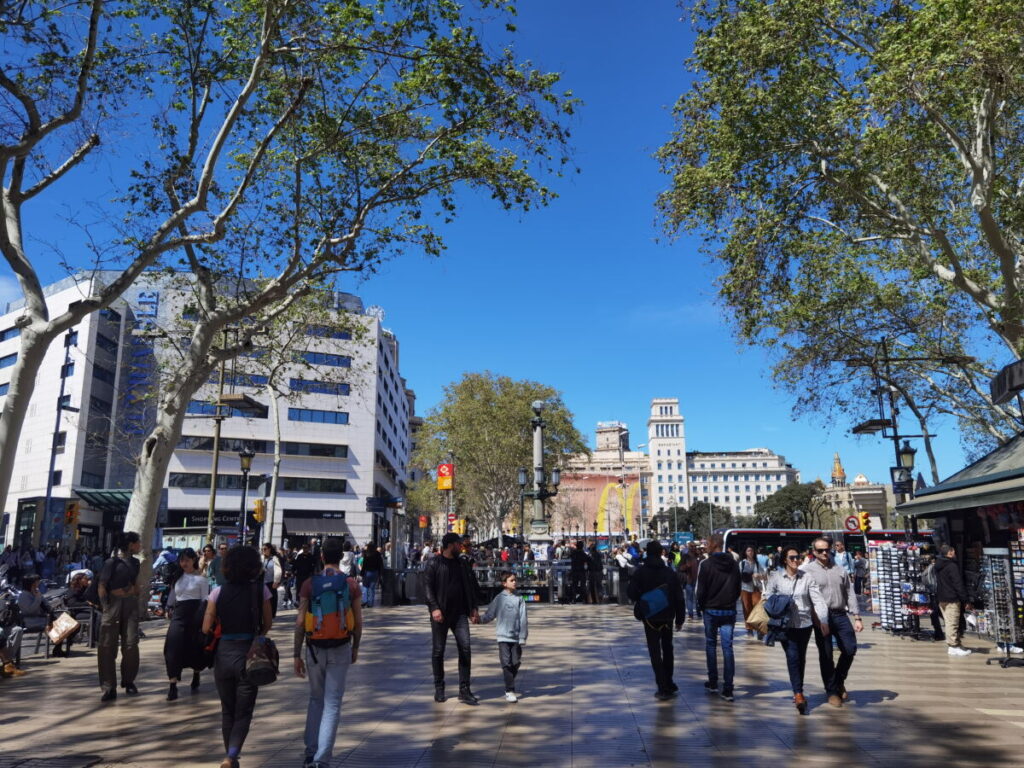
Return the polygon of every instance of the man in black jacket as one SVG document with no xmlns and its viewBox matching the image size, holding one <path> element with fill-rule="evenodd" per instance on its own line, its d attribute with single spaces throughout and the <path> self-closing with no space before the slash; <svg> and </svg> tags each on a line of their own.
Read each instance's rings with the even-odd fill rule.
<svg viewBox="0 0 1024 768">
<path fill-rule="evenodd" d="M 468 561 L 460 557 L 461 539 L 457 533 L 447 533 L 441 540 L 441 555 L 428 560 L 423 573 L 425 585 L 425 599 L 431 615 L 432 643 L 432 664 L 435 688 L 435 701 L 445 702 L 444 655 L 449 630 L 454 634 L 458 650 L 459 686 L 459 701 L 468 704 L 479 703 L 470 688 L 471 653 L 469 623 L 479 623 L 477 583 Z"/>
<path fill-rule="evenodd" d="M 948 648 L 948 656 L 963 656 L 970 655 L 971 651 L 962 647 L 962 632 L 961 623 L 962 609 L 967 600 L 966 591 L 959 565 L 956 561 L 956 552 L 954 547 L 948 544 L 940 546 L 940 554 L 935 563 L 935 571 L 937 584 L 936 597 L 945 625 L 945 632 Z M 973 607 L 967 604 L 968 611 Z"/>
<path fill-rule="evenodd" d="M 708 557 L 699 564 L 695 594 L 698 611 L 703 612 L 708 676 L 705 687 L 708 692 L 718 692 L 717 639 L 720 633 L 724 666 L 724 681 L 720 696 L 727 701 L 734 701 L 733 688 L 735 665 L 733 649 L 733 636 L 736 619 L 736 606 L 741 590 L 741 578 L 738 564 L 731 554 L 722 552 L 723 538 L 720 534 L 712 534 L 708 540 Z"/>
<path fill-rule="evenodd" d="M 569 553 L 570 563 L 570 601 L 574 603 L 585 601 L 585 585 L 590 564 L 590 560 L 585 551 L 583 541 L 576 541 L 574 547 Z"/>
<path fill-rule="evenodd" d="M 680 583 L 673 570 L 666 565 L 662 559 L 663 548 L 659 541 L 653 540 L 647 544 L 645 561 L 634 573 L 628 585 L 627 594 L 635 604 L 634 615 L 643 622 L 650 659 L 657 685 L 656 698 L 667 701 L 679 690 L 673 680 L 674 660 L 672 633 L 673 618 L 677 632 L 682 626 L 686 612 L 685 600 Z M 649 616 L 644 616 L 644 606 L 648 604 L 648 600 L 640 600 L 643 596 L 656 590 L 663 594 L 652 596 L 652 601 L 666 599 L 666 605 L 662 610 Z"/>
</svg>

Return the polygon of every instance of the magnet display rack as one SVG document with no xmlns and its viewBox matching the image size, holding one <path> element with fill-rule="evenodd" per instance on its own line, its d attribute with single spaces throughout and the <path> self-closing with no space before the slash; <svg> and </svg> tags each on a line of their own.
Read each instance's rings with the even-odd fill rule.
<svg viewBox="0 0 1024 768">
<path fill-rule="evenodd" d="M 1017 665 L 1024 665 L 1024 660 L 1011 658 L 1009 646 L 1018 645 L 1024 638 L 1024 624 L 1021 620 L 1022 607 L 1021 588 L 1024 583 L 1024 563 L 1021 559 L 1023 554 L 1019 541 L 1011 542 L 1008 550 L 994 549 L 983 549 L 981 560 L 982 589 L 985 602 L 978 630 L 997 643 L 1004 644 L 1004 657 L 987 659 L 987 664 L 997 663 L 1004 668 Z"/>
<path fill-rule="evenodd" d="M 932 634 L 921 630 L 921 617 L 931 615 L 930 599 L 922 584 L 920 549 L 915 545 L 884 543 L 869 546 L 869 554 L 873 610 L 879 614 L 879 626 L 885 631 L 915 639 L 932 639 Z"/>
</svg>

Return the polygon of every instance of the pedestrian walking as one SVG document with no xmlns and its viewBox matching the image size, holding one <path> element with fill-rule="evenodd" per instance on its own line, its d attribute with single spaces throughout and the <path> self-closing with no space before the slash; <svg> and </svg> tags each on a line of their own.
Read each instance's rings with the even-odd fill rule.
<svg viewBox="0 0 1024 768">
<path fill-rule="evenodd" d="M 345 575 L 354 578 L 358 576 L 358 569 L 356 565 L 352 542 L 345 539 L 342 546 L 342 555 L 340 565 L 340 571 Z"/>
<path fill-rule="evenodd" d="M 733 640 L 736 617 L 736 604 L 740 597 L 741 581 L 739 566 L 732 553 L 722 551 L 724 538 L 721 534 L 713 533 L 708 538 L 707 548 L 708 556 L 700 562 L 695 593 L 698 610 L 703 613 L 708 680 L 704 684 L 706 690 L 713 693 L 718 691 L 717 643 L 721 637 L 724 684 L 719 694 L 726 701 L 734 701 L 734 682 L 735 666 Z"/>
<path fill-rule="evenodd" d="M 681 629 L 686 615 L 686 603 L 678 576 L 662 559 L 663 548 L 659 540 L 651 540 L 646 547 L 646 557 L 629 582 L 627 594 L 634 603 L 634 616 L 643 623 L 647 646 L 656 684 L 655 697 L 661 700 L 669 700 L 678 692 L 678 686 L 674 682 L 673 622 L 677 631 Z"/>
<path fill-rule="evenodd" d="M 794 546 L 784 546 L 780 553 L 785 566 L 770 573 L 762 598 L 766 600 L 775 595 L 790 596 L 788 624 L 779 639 L 785 654 L 795 708 L 801 714 L 807 714 L 807 702 L 804 693 L 804 681 L 806 661 L 806 653 L 813 627 L 818 626 L 825 637 L 829 636 L 828 607 L 817 583 L 799 568 L 804 559 L 798 548 Z"/>
<path fill-rule="evenodd" d="M 964 656 L 972 654 L 970 650 L 962 647 L 962 618 L 964 605 L 970 611 L 973 607 L 967 601 L 967 593 L 956 557 L 955 547 L 944 543 L 939 550 L 939 555 L 935 563 L 935 575 L 937 584 L 936 597 L 945 626 L 945 633 L 948 656 Z"/>
<path fill-rule="evenodd" d="M 869 563 L 865 556 L 863 551 L 858 550 L 854 552 L 853 568 L 854 586 L 855 594 L 859 596 L 863 594 L 864 586 L 869 577 Z"/>
<path fill-rule="evenodd" d="M 383 569 L 383 559 L 374 542 L 369 542 L 364 550 L 361 567 L 361 573 L 365 595 L 365 601 L 362 607 L 373 607 L 376 599 L 377 586 Z"/>
<path fill-rule="evenodd" d="M 239 757 L 251 725 L 258 689 L 246 676 L 246 658 L 256 636 L 266 634 L 272 623 L 270 595 L 263 578 L 263 567 L 259 552 L 251 546 L 236 546 L 228 550 L 221 563 L 224 582 L 210 593 L 203 622 L 203 633 L 210 634 L 219 622 L 221 635 L 215 651 L 214 676 L 221 704 L 222 736 L 226 755 L 219 768 L 239 768 Z"/>
<path fill-rule="evenodd" d="M 222 543 L 218 545 L 217 554 L 210 562 L 207 568 L 206 574 L 210 583 L 211 590 L 223 583 L 222 566 L 223 561 L 229 549 L 227 543 Z"/>
<path fill-rule="evenodd" d="M 102 609 L 102 614 L 97 655 L 98 672 L 103 702 L 113 701 L 117 695 L 117 678 L 116 661 L 119 645 L 121 653 L 121 684 L 127 694 L 135 696 L 138 692 L 135 681 L 139 668 L 139 580 L 140 562 L 134 557 L 142 550 L 139 533 L 127 532 L 120 535 L 115 554 L 105 562 L 98 577 L 97 591 Z"/>
<path fill-rule="evenodd" d="M 278 590 L 283 578 L 283 571 L 275 547 L 269 543 L 264 543 L 261 548 L 263 560 L 264 576 L 264 582 L 269 590 L 272 616 L 275 617 L 278 609 Z"/>
<path fill-rule="evenodd" d="M 479 623 L 476 580 L 468 562 L 460 557 L 461 541 L 458 534 L 449 532 L 441 540 L 441 554 L 429 560 L 424 570 L 425 598 L 431 617 L 432 645 L 432 667 L 435 689 L 435 702 L 445 702 L 444 654 L 449 631 L 454 635 L 458 649 L 459 701 L 471 705 L 479 703 L 470 688 L 471 656 L 469 623 Z"/>
<path fill-rule="evenodd" d="M 819 666 L 830 706 L 840 707 L 847 697 L 846 681 L 857 650 L 856 632 L 863 630 L 851 575 L 845 568 L 836 565 L 832 559 L 828 539 L 818 538 L 811 544 L 815 560 L 800 566 L 802 570 L 816 582 L 828 606 L 828 629 L 840 648 L 840 657 L 837 663 L 833 660 L 832 638 L 825 634 L 824 627 L 814 626 L 814 634 L 819 656 Z"/>
<path fill-rule="evenodd" d="M 678 571 L 682 577 L 682 582 L 688 615 L 689 619 L 694 619 L 696 610 L 695 589 L 699 561 L 690 547 L 681 556 Z"/>
<path fill-rule="evenodd" d="M 586 579 L 589 568 L 589 559 L 584 549 L 583 541 L 576 541 L 569 554 L 570 562 L 570 601 L 574 603 L 586 601 L 585 590 Z"/>
<path fill-rule="evenodd" d="M 193 672 L 190 688 L 196 691 L 200 685 L 200 671 L 205 666 L 202 656 L 201 634 L 203 603 L 208 597 L 210 591 L 208 579 L 199 571 L 197 554 L 192 548 L 186 548 L 179 553 L 178 563 L 181 570 L 169 589 L 167 604 L 170 620 L 164 643 L 164 655 L 169 685 L 167 700 L 172 701 L 178 698 L 178 686 L 183 669 L 192 668 Z"/>
<path fill-rule="evenodd" d="M 342 539 L 330 537 L 325 540 L 321 549 L 324 570 L 306 581 L 299 596 L 299 605 L 294 638 L 294 669 L 299 678 L 309 676 L 310 690 L 304 736 L 304 768 L 327 768 L 332 757 L 349 668 L 357 661 L 362 630 L 361 589 L 356 579 L 342 570 L 340 563 L 344 552 Z M 304 640 L 307 645 L 305 661 L 301 652 Z"/>
<path fill-rule="evenodd" d="M 840 540 L 835 542 L 834 547 L 834 554 L 833 559 L 835 564 L 847 570 L 851 577 L 855 577 L 855 560 L 853 555 L 846 550 L 845 543 Z"/>
<path fill-rule="evenodd" d="M 499 659 L 503 674 L 506 702 L 516 703 L 519 697 L 515 689 L 515 681 L 520 668 L 522 656 L 522 648 L 528 637 L 527 609 L 525 601 L 516 594 L 517 578 L 511 571 L 501 571 L 499 575 L 499 582 L 503 589 L 492 601 L 486 612 L 480 619 L 481 624 L 497 620 L 496 631 Z"/>
<path fill-rule="evenodd" d="M 587 552 L 588 561 L 588 601 L 592 603 L 597 604 L 601 602 L 603 597 L 604 565 L 602 554 L 598 549 L 596 540 L 591 545 Z"/>
<path fill-rule="evenodd" d="M 310 550 L 310 546 L 308 542 L 303 542 L 295 556 L 293 567 L 293 571 L 295 579 L 295 587 L 296 593 L 300 592 L 303 584 L 307 579 L 311 577 L 315 569 L 316 561 Z"/>
<path fill-rule="evenodd" d="M 765 578 L 765 570 L 759 561 L 754 547 L 748 546 L 745 550 L 744 558 L 739 563 L 741 579 L 741 592 L 740 596 L 743 612 L 743 616 L 745 623 L 753 609 L 761 600 L 761 593 Z M 747 632 L 748 638 L 759 634 L 755 631 L 748 628 Z"/>
</svg>

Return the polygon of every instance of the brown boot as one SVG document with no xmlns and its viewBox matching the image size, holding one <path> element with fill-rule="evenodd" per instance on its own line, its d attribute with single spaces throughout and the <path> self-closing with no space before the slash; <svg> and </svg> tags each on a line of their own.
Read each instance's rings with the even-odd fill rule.
<svg viewBox="0 0 1024 768">
<path fill-rule="evenodd" d="M 807 714 L 807 701 L 805 697 L 801 692 L 794 695 L 793 700 L 797 710 L 802 715 Z"/>
<path fill-rule="evenodd" d="M 3 667 L 3 677 L 18 677 L 26 674 L 26 672 L 16 667 L 13 662 L 6 662 Z"/>
<path fill-rule="evenodd" d="M 828 698 L 828 703 L 832 706 L 839 708 L 843 706 L 843 701 L 841 695 L 837 694 L 831 694 Z"/>
</svg>

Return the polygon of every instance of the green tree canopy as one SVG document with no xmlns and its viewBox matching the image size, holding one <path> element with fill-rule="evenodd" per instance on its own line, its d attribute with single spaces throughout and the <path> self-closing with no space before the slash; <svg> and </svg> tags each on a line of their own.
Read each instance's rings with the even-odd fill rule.
<svg viewBox="0 0 1024 768">
<path fill-rule="evenodd" d="M 896 0 L 698 0 L 692 14 L 699 34 L 690 64 L 696 82 L 676 106 L 677 130 L 658 155 L 673 183 L 658 201 L 668 231 L 697 230 L 708 235 L 708 247 L 722 267 L 718 290 L 744 341 L 777 347 L 781 378 L 797 375 L 798 385 L 809 389 L 815 375 L 851 353 L 850 346 L 887 335 L 888 316 L 902 304 L 906 318 L 894 335 L 909 356 L 934 356 L 936 361 L 906 371 L 926 407 L 950 413 L 991 443 L 1014 433 L 1012 410 L 993 406 L 984 382 L 1006 358 L 1024 355 L 1024 187 L 1019 183 L 1024 167 L 1024 67 L 1024 15 L 1012 0 L 937 0 L 913 5 Z M 857 340 L 841 347 L 820 331 L 822 318 L 837 319 Z M 839 389 L 832 397 L 849 400 L 853 389 Z M 854 318 L 844 309 L 851 305 L 869 317 Z M 817 350 L 795 360 L 804 346 Z"/>
<path fill-rule="evenodd" d="M 753 519 L 756 527 L 769 528 L 791 528 L 795 527 L 812 528 L 827 527 L 828 522 L 822 517 L 828 509 L 820 497 L 825 487 L 819 480 L 811 483 L 788 484 L 755 505 Z"/>
<path fill-rule="evenodd" d="M 478 529 L 496 535 L 506 517 L 519 509 L 518 467 L 532 467 L 532 401 L 544 401 L 545 441 L 545 466 L 549 470 L 569 457 L 588 452 L 584 438 L 573 424 L 573 417 L 556 389 L 540 383 L 483 372 L 465 374 L 460 380 L 445 387 L 443 400 L 429 412 L 419 433 L 412 465 L 433 468 L 447 459 L 449 452 L 453 453 L 456 465 L 455 486 L 457 510 L 460 516 L 473 518 Z M 415 498 L 422 509 L 428 502 L 423 498 L 430 488 L 423 487 Z"/>
</svg>

